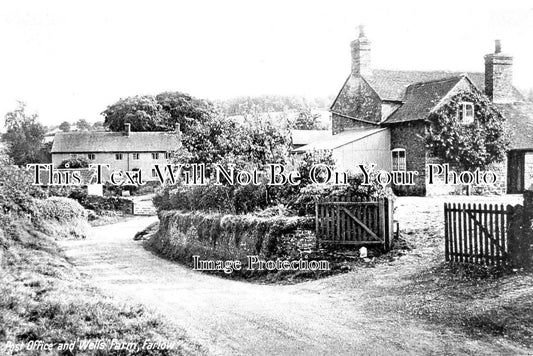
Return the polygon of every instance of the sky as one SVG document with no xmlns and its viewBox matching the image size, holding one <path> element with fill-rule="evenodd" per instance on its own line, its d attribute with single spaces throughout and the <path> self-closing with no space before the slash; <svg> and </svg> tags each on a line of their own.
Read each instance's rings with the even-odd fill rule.
<svg viewBox="0 0 533 356">
<path fill-rule="evenodd" d="M 214 99 L 269 94 L 314 97 L 336 95 L 350 71 L 350 41 L 357 37 L 359 24 L 365 24 L 367 37 L 372 41 L 372 67 L 381 69 L 483 71 L 483 56 L 494 51 L 494 39 L 501 39 L 503 52 L 514 55 L 514 83 L 521 88 L 533 88 L 533 3 L 529 1 L 378 1 L 293 1 L 289 0 L 249 1 L 228 0 L 150 1 L 20 1 L 0 2 L 0 117 L 17 106 L 19 100 L 27 103 L 29 112 L 38 112 L 41 123 L 52 125 L 83 118 L 92 122 L 103 119 L 100 114 L 109 105 L 124 97 L 168 91 L 182 91 L 201 98 Z"/>
</svg>

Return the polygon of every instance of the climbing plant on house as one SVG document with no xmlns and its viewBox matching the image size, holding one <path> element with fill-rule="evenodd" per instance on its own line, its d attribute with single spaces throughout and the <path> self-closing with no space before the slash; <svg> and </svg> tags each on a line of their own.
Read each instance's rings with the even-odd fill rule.
<svg viewBox="0 0 533 356">
<path fill-rule="evenodd" d="M 478 92 L 462 91 L 455 95 L 444 105 L 431 114 L 428 119 L 429 123 L 429 130 L 426 139 L 426 146 L 434 156 L 442 159 L 446 162 L 459 164 L 466 169 L 485 168 L 494 163 L 500 162 L 504 159 L 509 143 L 508 135 L 505 129 L 505 119 L 497 112 L 488 99 Z M 461 119 L 464 102 L 474 104 L 474 120 L 470 123 L 464 123 Z"/>
</svg>

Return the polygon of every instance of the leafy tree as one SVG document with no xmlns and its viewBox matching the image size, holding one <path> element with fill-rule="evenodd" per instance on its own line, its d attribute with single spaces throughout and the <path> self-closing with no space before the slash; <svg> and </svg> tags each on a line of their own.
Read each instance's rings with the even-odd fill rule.
<svg viewBox="0 0 533 356">
<path fill-rule="evenodd" d="M 500 162 L 504 159 L 509 143 L 508 135 L 505 129 L 505 119 L 497 112 L 486 98 L 478 93 L 466 92 L 460 92 L 451 98 L 449 102 L 438 110 L 429 116 L 429 134 L 426 140 L 426 145 L 434 155 L 448 162 L 455 162 L 467 169 L 485 168 L 492 163 Z M 475 120 L 472 124 L 466 125 L 460 122 L 459 117 L 461 106 L 464 101 L 474 103 Z"/>
<path fill-rule="evenodd" d="M 104 122 L 102 121 L 98 121 L 94 122 L 91 128 L 92 131 L 103 131 L 104 129 Z"/>
<path fill-rule="evenodd" d="M 308 130 L 319 129 L 321 126 L 319 121 L 320 117 L 320 114 L 312 112 L 312 109 L 308 106 L 302 108 L 299 112 L 297 117 L 293 125 L 294 129 L 303 130 Z"/>
<path fill-rule="evenodd" d="M 69 122 L 65 121 L 63 122 L 59 125 L 59 129 L 63 131 L 64 132 L 69 132 L 71 128 L 71 124 Z"/>
<path fill-rule="evenodd" d="M 39 123 L 37 114 L 26 114 L 26 103 L 19 102 L 18 107 L 5 115 L 5 121 L 6 133 L 2 135 L 3 140 L 7 145 L 7 153 L 13 160 L 16 165 L 25 165 L 29 163 L 35 163 L 39 162 L 45 131 L 43 125 Z"/>
<path fill-rule="evenodd" d="M 80 119 L 74 124 L 76 125 L 78 130 L 81 131 L 86 131 L 90 129 L 91 127 L 90 123 L 86 120 L 84 119 Z"/>
<path fill-rule="evenodd" d="M 170 115 L 166 127 L 171 130 L 175 129 L 179 126 L 182 133 L 187 134 L 190 128 L 192 128 L 207 121 L 214 116 L 218 116 L 218 113 L 214 105 L 210 101 L 195 98 L 187 94 L 179 92 L 164 92 L 157 95 L 156 98 L 157 103 L 160 104 L 163 110 Z"/>
<path fill-rule="evenodd" d="M 131 123 L 131 131 L 164 131 L 173 129 L 169 126 L 170 116 L 157 101 L 154 96 L 148 95 L 137 96 L 121 99 L 117 102 L 109 106 L 102 114 L 105 118 L 104 125 L 108 127 L 111 131 L 123 131 L 125 123 Z"/>
</svg>

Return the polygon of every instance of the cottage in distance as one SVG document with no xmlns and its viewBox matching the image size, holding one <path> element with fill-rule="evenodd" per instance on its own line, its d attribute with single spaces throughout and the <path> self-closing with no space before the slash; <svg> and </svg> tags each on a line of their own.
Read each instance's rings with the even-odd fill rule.
<svg viewBox="0 0 533 356">
<path fill-rule="evenodd" d="M 149 181 L 158 179 L 154 166 L 156 164 L 164 164 L 169 163 L 172 153 L 181 147 L 181 136 L 179 132 L 131 132 L 130 124 L 126 124 L 123 132 L 82 131 L 78 132 L 61 132 L 56 134 L 51 151 L 52 155 L 52 165 L 57 168 L 65 159 L 81 157 L 85 158 L 92 164 L 109 164 L 110 172 L 114 170 L 127 171 L 142 171 L 143 180 Z"/>
</svg>

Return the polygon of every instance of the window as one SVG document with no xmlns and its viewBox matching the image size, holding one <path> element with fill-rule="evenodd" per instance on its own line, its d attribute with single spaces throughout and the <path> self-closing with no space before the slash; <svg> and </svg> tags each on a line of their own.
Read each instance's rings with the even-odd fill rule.
<svg viewBox="0 0 533 356">
<path fill-rule="evenodd" d="M 152 169 L 151 173 L 152 175 L 152 177 L 157 177 L 157 173 L 155 169 Z"/>
<path fill-rule="evenodd" d="M 89 160 L 94 161 L 96 157 L 95 158 L 95 154 L 91 153 L 90 152 L 87 156 Z"/>
<path fill-rule="evenodd" d="M 172 153 L 170 152 L 165 152 L 165 159 L 167 160 L 171 159 L 172 155 Z"/>
<path fill-rule="evenodd" d="M 122 160 L 123 158 L 123 154 L 121 153 L 116 153 L 115 156 L 115 160 Z"/>
<path fill-rule="evenodd" d="M 467 102 L 462 102 L 460 106 L 460 115 L 461 123 L 466 124 L 470 124 L 474 122 L 474 107 L 473 103 Z"/>
<path fill-rule="evenodd" d="M 405 149 L 404 149 L 398 148 L 400 149 L 393 149 L 392 152 L 392 170 L 395 171 L 405 171 L 406 169 L 406 153 Z"/>
<path fill-rule="evenodd" d="M 139 153 L 133 153 L 132 155 L 132 159 L 135 160 L 139 160 Z"/>
<path fill-rule="evenodd" d="M 159 153 L 152 153 L 152 159 L 154 160 L 158 160 L 159 158 Z"/>
</svg>

